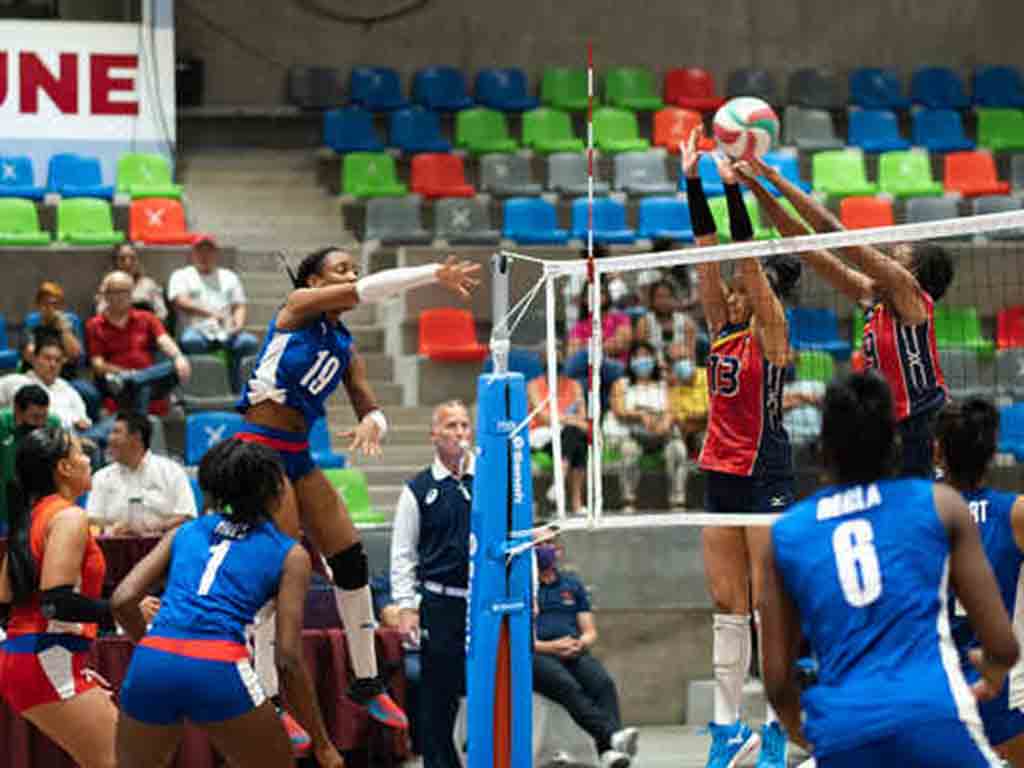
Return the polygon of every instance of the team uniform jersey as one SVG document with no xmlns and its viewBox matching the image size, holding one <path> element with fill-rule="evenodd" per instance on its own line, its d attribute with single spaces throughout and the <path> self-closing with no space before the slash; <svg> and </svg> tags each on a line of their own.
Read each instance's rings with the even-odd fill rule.
<svg viewBox="0 0 1024 768">
<path fill-rule="evenodd" d="M 818 681 L 800 697 L 806 717 L 804 730 L 821 765 L 892 765 L 886 759 L 907 746 L 910 733 L 943 745 L 941 761 L 914 761 L 913 765 L 973 766 L 994 764 L 982 735 L 977 707 L 962 673 L 950 630 L 948 608 L 949 545 L 947 532 L 935 508 L 932 482 L 916 479 L 894 479 L 863 485 L 835 486 L 795 504 L 772 528 L 773 552 L 782 583 L 799 611 L 802 631 L 819 663 Z M 832 763 L 820 759 L 841 755 Z"/>
</svg>

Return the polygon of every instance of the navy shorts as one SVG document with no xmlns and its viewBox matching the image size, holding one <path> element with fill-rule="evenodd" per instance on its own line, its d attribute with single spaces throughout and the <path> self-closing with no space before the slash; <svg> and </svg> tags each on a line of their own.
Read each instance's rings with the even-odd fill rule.
<svg viewBox="0 0 1024 768">
<path fill-rule="evenodd" d="M 743 476 L 710 471 L 706 471 L 705 505 L 708 511 L 714 513 L 766 513 L 771 514 L 783 512 L 794 500 L 794 480 L 792 475 Z"/>
<path fill-rule="evenodd" d="M 936 411 L 928 411 L 908 418 L 898 423 L 898 432 L 900 436 L 902 449 L 901 468 L 901 476 L 919 477 L 934 479 L 934 428 L 936 416 Z"/>
<path fill-rule="evenodd" d="M 258 425 L 246 423 L 245 427 L 236 435 L 237 439 L 249 442 L 258 442 L 276 451 L 284 466 L 287 477 L 294 483 L 317 468 L 310 453 L 308 435 L 301 433 L 288 432 Z"/>
<path fill-rule="evenodd" d="M 987 743 L 980 727 L 967 725 L 958 720 L 942 720 L 908 725 L 897 734 L 859 747 L 815 758 L 818 768 L 867 768 L 875 766 L 899 766 L 903 768 L 999 768 L 1001 762 Z"/>
<path fill-rule="evenodd" d="M 1024 711 L 1019 708 L 1010 708 L 1009 703 L 1009 680 L 1004 685 L 999 695 L 992 700 L 978 703 L 978 708 L 984 728 L 985 734 L 991 744 L 997 746 L 1005 743 L 1024 732 Z M 980 675 L 973 666 L 967 667 L 961 667 L 968 685 L 972 685 L 980 679 Z"/>
</svg>

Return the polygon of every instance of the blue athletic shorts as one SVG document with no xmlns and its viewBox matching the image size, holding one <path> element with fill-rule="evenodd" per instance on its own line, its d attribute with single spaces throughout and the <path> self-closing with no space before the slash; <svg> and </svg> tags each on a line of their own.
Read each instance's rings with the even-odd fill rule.
<svg viewBox="0 0 1024 768">
<path fill-rule="evenodd" d="M 708 511 L 714 513 L 767 513 L 771 514 L 783 512 L 794 501 L 794 479 L 791 475 L 753 476 L 747 477 L 710 471 L 706 471 L 705 507 Z"/>
<path fill-rule="evenodd" d="M 287 477 L 293 482 L 312 472 L 317 467 L 309 451 L 308 434 L 289 432 L 247 423 L 236 436 L 240 440 L 260 443 L 275 450 L 282 461 Z"/>
<path fill-rule="evenodd" d="M 990 701 L 978 702 L 978 708 L 983 724 L 986 736 L 992 745 L 997 746 L 1009 741 L 1018 735 L 1024 732 L 1024 710 L 1009 708 L 1009 684 L 1007 680 L 998 696 Z M 979 680 L 980 676 L 974 666 L 962 667 L 966 681 L 970 686 Z"/>
<path fill-rule="evenodd" d="M 864 768 L 897 766 L 901 768 L 999 768 L 1001 762 L 987 743 L 980 727 L 967 725 L 958 720 L 943 720 L 910 724 L 896 735 L 855 748 L 823 756 L 815 756 L 818 768 Z"/>
<path fill-rule="evenodd" d="M 901 475 L 930 479 L 934 478 L 934 427 L 937 416 L 935 411 L 929 411 L 908 418 L 898 423 L 898 430 L 901 440 Z"/>
</svg>

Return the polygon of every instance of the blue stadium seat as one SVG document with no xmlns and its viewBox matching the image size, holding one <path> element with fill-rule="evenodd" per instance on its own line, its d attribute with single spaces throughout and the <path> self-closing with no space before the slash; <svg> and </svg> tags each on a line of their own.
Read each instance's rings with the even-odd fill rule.
<svg viewBox="0 0 1024 768">
<path fill-rule="evenodd" d="M 768 152 L 761 158 L 766 165 L 776 168 L 784 179 L 806 192 L 811 193 L 812 185 L 801 178 L 799 167 L 799 158 L 797 154 L 786 152 Z M 779 192 L 771 183 L 764 181 L 764 187 L 774 195 L 779 196 Z"/>
<path fill-rule="evenodd" d="M 513 240 L 520 244 L 542 244 L 565 245 L 570 237 L 566 230 L 558 228 L 555 206 L 540 197 L 527 197 L 525 198 L 508 198 L 504 204 L 504 215 L 503 236 Z"/>
<path fill-rule="evenodd" d="M 900 135 L 898 122 L 895 114 L 888 110 L 863 110 L 852 110 L 849 115 L 848 143 L 870 153 L 878 153 L 896 150 L 907 150 L 912 144 Z"/>
<path fill-rule="evenodd" d="M 47 189 L 64 197 L 91 197 L 112 199 L 114 192 L 113 185 L 103 185 L 101 166 L 98 159 L 94 157 L 82 156 L 70 153 L 61 153 L 51 156 L 48 169 Z"/>
<path fill-rule="evenodd" d="M 375 130 L 373 116 L 370 112 L 358 107 L 349 107 L 325 111 L 323 127 L 324 144 L 339 153 L 360 152 L 378 152 L 384 150 L 384 145 L 380 140 Z"/>
<path fill-rule="evenodd" d="M 721 196 L 725 194 L 723 183 L 714 159 L 710 154 L 701 153 L 698 164 L 698 172 L 701 179 L 706 196 L 711 197 Z M 679 191 L 686 192 L 686 181 L 685 177 L 681 176 L 679 182 Z"/>
<path fill-rule="evenodd" d="M 1000 409 L 1000 423 L 998 449 L 999 453 L 1011 453 L 1018 462 L 1024 461 L 1024 403 L 1015 403 Z"/>
<path fill-rule="evenodd" d="M 790 342 L 795 350 L 810 350 L 826 352 L 840 360 L 848 359 L 851 353 L 851 344 L 839 338 L 837 315 L 832 310 L 823 308 L 796 307 L 787 310 L 787 319 L 789 326 Z"/>
<path fill-rule="evenodd" d="M 520 112 L 538 108 L 539 100 L 529 95 L 527 76 L 520 68 L 488 68 L 478 72 L 475 79 L 474 94 L 478 103 L 488 107 L 506 112 Z"/>
<path fill-rule="evenodd" d="M 208 411 L 190 414 L 186 417 L 185 432 L 185 465 L 196 466 L 210 447 L 223 440 L 232 437 L 242 429 L 244 421 L 240 414 L 231 412 Z"/>
<path fill-rule="evenodd" d="M 594 242 L 606 244 L 632 244 L 636 238 L 636 232 L 627 226 L 625 205 L 611 197 L 603 197 L 593 200 L 593 210 Z M 586 241 L 588 234 L 588 199 L 578 197 L 572 204 L 572 236 Z"/>
<path fill-rule="evenodd" d="M 950 109 L 922 109 L 914 113 L 913 120 L 913 143 L 932 152 L 949 152 L 973 150 L 976 144 L 966 137 L 961 116 L 957 111 Z"/>
<path fill-rule="evenodd" d="M 985 107 L 1024 107 L 1024 83 L 1020 70 L 1010 66 L 979 67 L 972 75 L 973 105 Z"/>
<path fill-rule="evenodd" d="M 79 316 L 73 312 L 66 310 L 64 312 L 71 324 L 73 332 L 82 344 L 82 362 L 86 361 L 84 326 Z M 39 325 L 41 321 L 41 317 L 39 311 L 31 311 L 24 319 L 23 323 L 25 331 L 30 331 Z"/>
<path fill-rule="evenodd" d="M 355 67 L 350 74 L 349 95 L 352 103 L 374 112 L 395 110 L 407 106 L 408 102 L 402 94 L 400 78 L 396 70 L 389 67 Z"/>
<path fill-rule="evenodd" d="M 949 68 L 941 67 L 925 67 L 915 71 L 912 77 L 911 86 L 911 97 L 913 102 L 931 108 L 966 109 L 970 104 L 960 77 Z"/>
<path fill-rule="evenodd" d="M 389 134 L 390 144 L 407 154 L 426 153 L 446 153 L 451 151 L 452 144 L 442 136 L 440 117 L 437 113 L 419 106 L 413 106 L 392 112 L 390 116 Z"/>
<path fill-rule="evenodd" d="M 896 73 L 890 69 L 870 68 L 861 68 L 851 72 L 849 76 L 850 101 L 854 105 L 867 109 L 889 109 L 896 110 L 909 108 L 911 101 L 903 95 L 901 83 Z"/>
<path fill-rule="evenodd" d="M 450 67 L 428 67 L 417 72 L 414 77 L 412 96 L 415 102 L 429 109 L 445 112 L 453 112 L 469 108 L 474 105 L 473 99 L 468 96 L 465 79 L 461 71 Z"/>
<path fill-rule="evenodd" d="M 344 454 L 335 453 L 332 448 L 326 419 L 320 418 L 313 423 L 309 433 L 310 453 L 317 466 L 322 469 L 344 468 L 346 464 L 346 458 Z"/>
<path fill-rule="evenodd" d="M 0 197 L 15 197 L 39 200 L 43 198 L 45 190 L 41 187 L 35 185 L 34 171 L 31 159 L 26 156 L 0 156 Z"/>
<path fill-rule="evenodd" d="M 674 197 L 648 197 L 640 200 L 638 215 L 638 237 L 647 239 L 668 238 L 680 241 L 693 242 L 693 235 L 688 207 L 686 203 Z"/>
<path fill-rule="evenodd" d="M 19 350 L 9 348 L 6 317 L 0 312 L 0 371 L 11 371 L 17 368 L 21 357 Z"/>
<path fill-rule="evenodd" d="M 509 350 L 508 365 L 509 371 L 522 374 L 527 383 L 544 373 L 545 367 L 540 354 L 532 350 L 514 347 Z M 484 360 L 483 373 L 491 373 L 493 369 L 493 359 L 490 355 Z"/>
</svg>

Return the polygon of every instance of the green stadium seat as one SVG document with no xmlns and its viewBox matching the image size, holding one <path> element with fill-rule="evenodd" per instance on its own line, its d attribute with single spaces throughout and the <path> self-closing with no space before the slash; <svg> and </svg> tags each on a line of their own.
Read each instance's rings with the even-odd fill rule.
<svg viewBox="0 0 1024 768">
<path fill-rule="evenodd" d="M 863 334 L 865 323 L 864 313 L 859 308 L 855 308 L 852 314 L 851 340 L 854 350 L 860 350 L 863 340 Z"/>
<path fill-rule="evenodd" d="M 866 196 L 874 195 L 878 190 L 877 185 L 868 181 L 863 153 L 858 150 L 833 150 L 820 152 L 813 156 L 812 165 L 813 188 L 815 192 L 833 197 Z"/>
<path fill-rule="evenodd" d="M 569 114 L 562 110 L 545 107 L 541 107 L 524 113 L 522 119 L 522 141 L 524 146 L 545 154 L 556 152 L 578 152 L 583 150 L 584 142 L 574 135 Z"/>
<path fill-rule="evenodd" d="M 377 524 L 386 522 L 386 516 L 372 507 L 370 499 L 368 484 L 366 476 L 360 469 L 354 468 L 322 470 L 326 478 L 335 489 L 345 505 L 346 509 L 351 520 L 357 524 Z"/>
<path fill-rule="evenodd" d="M 609 69 L 605 81 L 605 96 L 609 105 L 633 111 L 655 111 L 665 107 L 664 102 L 658 94 L 658 90 L 653 73 L 648 69 L 640 67 L 620 67 Z"/>
<path fill-rule="evenodd" d="M 182 193 L 182 186 L 173 183 L 170 165 L 162 155 L 143 153 L 127 153 L 120 156 L 117 167 L 117 182 L 116 189 L 118 193 L 130 195 L 133 199 L 152 197 L 179 199 Z"/>
<path fill-rule="evenodd" d="M 51 242 L 49 234 L 40 230 L 37 211 L 35 205 L 31 200 L 18 198 L 0 198 L 0 246 L 30 246 L 47 245 Z"/>
<path fill-rule="evenodd" d="M 396 197 L 405 196 L 408 191 L 406 185 L 398 181 L 394 158 L 385 153 L 356 153 L 345 154 L 342 167 L 342 194 L 363 198 L 382 197 Z"/>
<path fill-rule="evenodd" d="M 548 106 L 569 111 L 582 111 L 588 108 L 587 77 L 586 69 L 578 68 L 550 67 L 544 70 L 541 85 L 541 101 Z"/>
<path fill-rule="evenodd" d="M 727 200 L 725 197 L 712 197 L 708 201 L 715 222 L 719 243 L 727 243 L 732 242 Z M 744 199 L 754 232 L 754 240 L 761 240 L 771 239 L 775 236 L 773 229 L 762 225 L 758 203 L 753 196 L 747 195 Z"/>
<path fill-rule="evenodd" d="M 993 340 L 985 338 L 982 334 L 977 308 L 972 306 L 956 307 L 942 306 L 935 309 L 935 332 L 937 345 L 941 348 L 948 347 L 973 349 L 982 354 L 992 354 L 995 347 Z"/>
<path fill-rule="evenodd" d="M 596 147 L 601 151 L 613 153 L 631 151 L 646 151 L 649 147 L 649 140 L 640 138 L 637 120 L 634 113 L 626 110 L 609 107 L 594 110 L 593 121 L 594 139 Z"/>
<path fill-rule="evenodd" d="M 531 454 L 531 466 L 533 474 L 542 475 L 553 473 L 554 464 L 552 455 L 544 451 L 533 451 Z"/>
<path fill-rule="evenodd" d="M 124 234 L 113 229 L 112 217 L 110 204 L 104 200 L 93 198 L 65 198 L 60 201 L 57 211 L 57 220 L 58 240 L 77 245 L 113 245 L 124 241 Z"/>
<path fill-rule="evenodd" d="M 457 112 L 455 130 L 456 146 L 467 150 L 475 155 L 499 152 L 513 152 L 519 149 L 519 145 L 510 137 L 506 116 L 501 112 L 485 108 L 473 108 Z"/>
<path fill-rule="evenodd" d="M 898 198 L 923 197 L 938 197 L 944 194 L 943 185 L 932 177 L 930 160 L 927 152 L 917 151 L 894 151 L 881 154 L 879 160 L 879 184 L 881 191 Z"/>
<path fill-rule="evenodd" d="M 1003 151 L 1024 150 L 1024 111 L 1016 109 L 977 108 L 977 132 L 979 145 L 993 151 Z"/>
<path fill-rule="evenodd" d="M 796 376 L 799 381 L 818 381 L 828 384 L 834 376 L 834 359 L 829 353 L 821 351 L 802 351 L 797 355 Z"/>
</svg>

